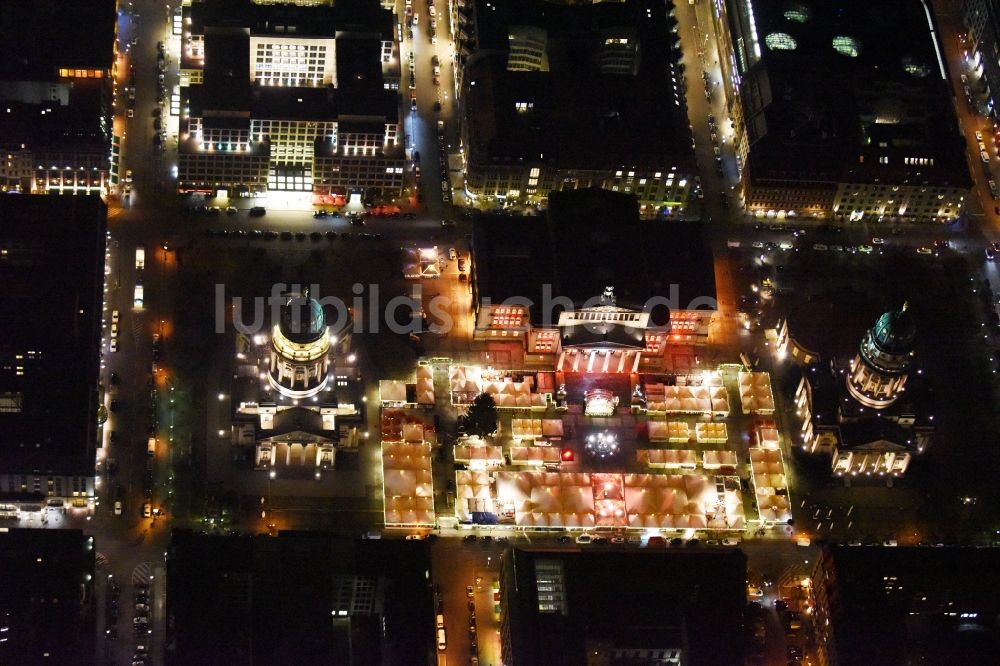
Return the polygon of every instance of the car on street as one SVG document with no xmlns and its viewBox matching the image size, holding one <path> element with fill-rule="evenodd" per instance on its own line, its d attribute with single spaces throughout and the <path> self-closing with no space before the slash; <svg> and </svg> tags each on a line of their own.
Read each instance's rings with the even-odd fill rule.
<svg viewBox="0 0 1000 666">
<path fill-rule="evenodd" d="M 987 261 L 995 261 L 996 257 L 995 251 L 991 248 L 985 248 L 985 256 Z"/>
<path fill-rule="evenodd" d="M 150 502 L 143 503 L 142 514 L 143 518 L 150 518 L 152 514 L 152 510 Z"/>
<path fill-rule="evenodd" d="M 588 544 L 592 543 L 593 539 L 592 535 L 588 534 L 580 534 L 575 539 L 575 543 L 580 544 Z"/>
<path fill-rule="evenodd" d="M 813 249 L 817 251 L 826 251 L 829 249 L 827 245 L 821 243 L 817 243 L 813 245 Z"/>
<path fill-rule="evenodd" d="M 426 535 L 424 534 L 409 534 L 404 538 L 407 540 L 422 540 L 426 539 Z"/>
<path fill-rule="evenodd" d="M 110 334 L 112 339 L 117 338 L 118 334 L 118 324 L 116 323 L 112 323 L 111 329 L 111 333 Z"/>
<path fill-rule="evenodd" d="M 109 351 L 112 352 L 117 352 L 118 350 L 118 342 L 117 338 L 115 338 L 110 340 L 109 345 Z"/>
<path fill-rule="evenodd" d="M 469 585 L 466 589 L 467 597 L 469 598 L 473 598 L 474 594 L 474 590 L 473 586 Z"/>
<path fill-rule="evenodd" d="M 123 512 L 123 508 L 121 500 L 116 500 L 114 504 L 114 516 L 121 516 Z"/>
</svg>

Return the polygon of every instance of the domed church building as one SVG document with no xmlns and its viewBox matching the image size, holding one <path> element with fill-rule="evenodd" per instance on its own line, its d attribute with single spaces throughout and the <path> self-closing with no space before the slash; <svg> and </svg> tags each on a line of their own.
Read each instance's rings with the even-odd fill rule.
<svg viewBox="0 0 1000 666">
<path fill-rule="evenodd" d="M 912 459 L 929 445 L 933 432 L 933 392 L 922 380 L 922 371 L 916 367 L 914 348 L 918 333 L 908 302 L 885 312 L 864 333 L 852 355 L 843 349 L 836 353 L 824 354 L 814 362 L 802 365 L 802 378 L 794 395 L 797 412 L 802 421 L 800 437 L 803 449 L 814 453 L 831 455 L 832 472 L 837 476 L 862 477 L 902 476 L 906 471 Z M 787 348 L 795 350 L 793 324 L 786 325 Z M 800 360 L 793 352 L 792 359 Z"/>
<path fill-rule="evenodd" d="M 271 340 L 270 365 L 268 376 L 271 386 L 283 395 L 300 399 L 310 398 L 324 389 L 329 377 L 331 339 L 321 305 L 306 292 L 302 294 L 289 295 L 280 311 L 280 320 L 274 325 Z"/>
</svg>

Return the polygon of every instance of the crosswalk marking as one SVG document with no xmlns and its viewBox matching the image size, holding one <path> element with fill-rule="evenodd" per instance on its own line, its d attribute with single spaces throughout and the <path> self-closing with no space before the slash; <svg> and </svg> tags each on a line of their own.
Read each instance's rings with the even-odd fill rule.
<svg viewBox="0 0 1000 666">
<path fill-rule="evenodd" d="M 155 564 L 152 562 L 142 562 L 133 569 L 132 576 L 132 584 L 135 585 L 144 583 L 149 584 L 153 573 Z"/>
</svg>

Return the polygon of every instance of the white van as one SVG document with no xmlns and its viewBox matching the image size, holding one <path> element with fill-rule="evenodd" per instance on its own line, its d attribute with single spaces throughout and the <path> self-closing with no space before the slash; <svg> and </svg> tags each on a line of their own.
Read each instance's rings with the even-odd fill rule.
<svg viewBox="0 0 1000 666">
<path fill-rule="evenodd" d="M 135 256 L 135 265 L 137 270 L 144 270 L 145 255 L 144 246 L 139 245 L 141 246 L 137 246 Z"/>
<path fill-rule="evenodd" d="M 147 447 L 147 451 L 148 455 L 155 455 L 156 451 L 156 438 L 152 436 L 148 438 Z"/>
<path fill-rule="evenodd" d="M 437 646 L 439 650 L 444 651 L 447 645 L 446 640 L 446 631 L 444 627 L 437 628 Z"/>
</svg>

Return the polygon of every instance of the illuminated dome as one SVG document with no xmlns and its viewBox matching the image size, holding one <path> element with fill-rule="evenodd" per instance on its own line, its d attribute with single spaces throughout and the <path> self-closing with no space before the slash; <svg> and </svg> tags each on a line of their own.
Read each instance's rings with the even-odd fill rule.
<svg viewBox="0 0 1000 666">
<path fill-rule="evenodd" d="M 289 297 L 281 309 L 279 326 L 282 334 L 288 339 L 295 342 L 304 344 L 316 341 L 326 334 L 326 324 L 322 306 L 314 299 L 310 298 L 307 290 L 303 295 Z"/>
<path fill-rule="evenodd" d="M 315 299 L 310 298 L 307 290 L 302 294 L 290 295 L 281 309 L 278 324 L 273 327 L 271 343 L 270 366 L 268 376 L 270 385 L 283 395 L 298 399 L 314 396 L 325 387 L 328 379 L 329 357 L 331 342 L 322 307 Z"/>
<path fill-rule="evenodd" d="M 765 42 L 768 48 L 772 50 L 795 50 L 797 47 L 797 41 L 790 35 L 783 32 L 773 32 L 766 35 Z"/>
<path fill-rule="evenodd" d="M 855 58 L 859 56 L 861 51 L 861 45 L 860 41 L 851 36 L 843 35 L 838 35 L 833 38 L 832 43 L 833 48 L 840 54 L 848 57 Z"/>
<path fill-rule="evenodd" d="M 851 395 L 864 406 L 876 409 L 884 409 L 893 403 L 904 389 L 908 373 L 914 354 L 913 347 L 917 330 L 905 302 L 899 310 L 884 313 L 866 334 L 862 341 L 858 352 L 851 364 L 851 371 L 847 379 L 847 387 Z"/>
<path fill-rule="evenodd" d="M 892 354 L 911 354 L 916 333 L 912 317 L 906 302 L 898 311 L 890 311 L 883 314 L 876 323 L 871 332 L 872 341 L 883 353 Z"/>
</svg>

